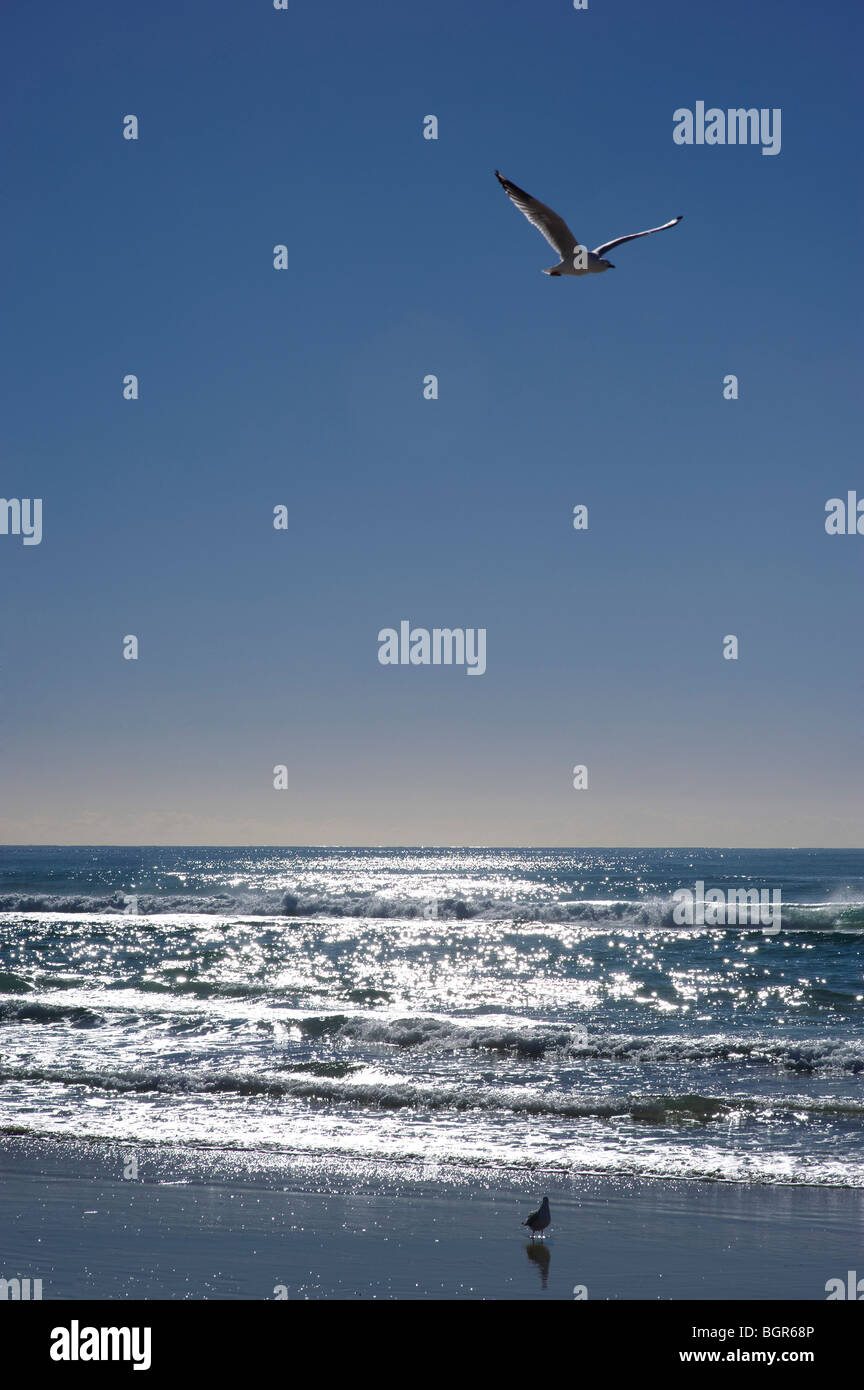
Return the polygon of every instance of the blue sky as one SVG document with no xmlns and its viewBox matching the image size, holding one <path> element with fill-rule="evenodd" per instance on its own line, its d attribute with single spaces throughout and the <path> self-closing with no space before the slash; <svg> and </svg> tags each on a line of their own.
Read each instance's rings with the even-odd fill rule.
<svg viewBox="0 0 864 1390">
<path fill-rule="evenodd" d="M 2 364 L 6 390 L 0 495 L 44 499 L 43 544 L 0 535 L 3 604 L 0 839 L 52 843 L 303 843 L 861 845 L 863 668 L 859 618 L 864 537 L 827 537 L 824 503 L 864 484 L 852 401 L 860 390 L 859 8 L 852 4 L 591 2 L 585 13 L 557 3 L 303 4 L 278 13 L 267 3 L 52 4 L 8 7 L 2 92 L 8 132 L 3 251 L 10 272 Z M 675 230 L 617 249 L 614 273 L 578 280 L 543 277 L 555 254 L 502 194 L 494 168 L 557 209 L 589 246 L 685 214 Z M 377 631 L 399 623 L 487 629 L 488 671 L 379 665 Z M 672 112 L 696 104 L 782 108 L 782 150 L 675 145 Z M 589 531 L 572 531 L 573 504 L 589 505 Z M 141 399 L 122 400 L 122 378 L 138 374 Z M 725 634 L 740 637 L 739 661 L 721 659 Z M 127 632 L 140 637 L 139 661 L 121 659 Z M 570 786 L 575 763 L 589 766 L 588 791 Z M 121 138 L 127 112 L 140 118 L 138 142 Z M 288 505 L 289 531 L 272 530 L 275 504 Z M 439 376 L 439 400 L 422 399 L 425 374 Z M 725 374 L 739 376 L 740 399 L 723 400 Z M 288 270 L 272 269 L 274 244 L 288 245 Z M 439 117 L 438 141 L 421 138 L 426 114 Z M 288 766 L 288 790 L 272 789 L 274 765 Z"/>
</svg>

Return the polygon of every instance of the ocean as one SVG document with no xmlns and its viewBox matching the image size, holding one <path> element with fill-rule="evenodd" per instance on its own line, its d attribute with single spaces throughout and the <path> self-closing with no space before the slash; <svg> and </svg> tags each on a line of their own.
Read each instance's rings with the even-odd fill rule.
<svg viewBox="0 0 864 1390">
<path fill-rule="evenodd" d="M 360 1172 L 403 1161 L 448 1174 L 490 1169 L 863 1187 L 864 1177 L 864 852 L 823 850 L 648 850 L 10 847 L 0 850 L 0 1133 L 191 1150 L 203 1148 L 340 1165 Z M 781 929 L 678 924 L 672 894 L 702 884 L 705 889 L 760 888 L 782 893 Z"/>
</svg>

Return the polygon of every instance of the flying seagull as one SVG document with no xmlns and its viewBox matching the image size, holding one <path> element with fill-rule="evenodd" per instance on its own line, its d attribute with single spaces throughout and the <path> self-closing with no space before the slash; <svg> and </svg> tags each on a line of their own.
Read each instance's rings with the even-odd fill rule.
<svg viewBox="0 0 864 1390">
<path fill-rule="evenodd" d="M 548 1196 L 544 1196 L 540 1208 L 528 1216 L 527 1220 L 522 1225 L 530 1227 L 532 1240 L 536 1234 L 541 1234 L 551 1223 L 551 1219 Z"/>
<path fill-rule="evenodd" d="M 507 195 L 515 205 L 540 232 L 561 257 L 559 264 L 543 270 L 544 274 L 555 276 L 567 275 L 574 276 L 599 273 L 614 267 L 605 257 L 605 253 L 622 244 L 672 227 L 683 219 L 679 216 L 660 226 L 617 238 L 597 247 L 592 251 L 582 246 L 559 215 L 505 178 L 496 170 L 496 176 Z"/>
</svg>

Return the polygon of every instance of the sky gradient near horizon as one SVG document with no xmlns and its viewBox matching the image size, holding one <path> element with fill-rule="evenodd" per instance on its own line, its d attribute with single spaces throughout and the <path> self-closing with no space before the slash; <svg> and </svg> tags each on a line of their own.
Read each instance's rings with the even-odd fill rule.
<svg viewBox="0 0 864 1390">
<path fill-rule="evenodd" d="M 43 543 L 1 534 L 0 841 L 13 843 L 849 846 L 864 839 L 864 663 L 859 618 L 864 536 L 827 536 L 825 501 L 864 487 L 856 406 L 861 390 L 859 8 L 852 4 L 591 0 L 587 12 L 557 3 L 330 4 L 274 10 L 271 1 L 49 4 L 5 10 L 2 99 L 6 128 L 4 418 L 0 496 L 43 498 Z M 501 192 L 494 168 L 555 208 L 589 246 L 685 214 L 680 227 L 615 250 L 615 272 L 579 280 L 543 277 L 556 255 Z M 379 665 L 377 633 L 406 619 L 414 625 L 486 628 L 487 670 Z M 782 151 L 674 144 L 673 111 L 706 105 L 782 109 Z M 140 400 L 122 400 L 126 373 L 140 377 Z M 589 506 L 589 530 L 572 530 L 574 504 Z M 140 117 L 140 139 L 121 138 L 126 113 Z M 573 765 L 588 765 L 589 790 L 572 789 Z M 139 636 L 139 661 L 122 659 L 123 637 Z M 724 635 L 740 637 L 740 659 L 723 660 Z M 740 399 L 723 400 L 725 374 L 739 376 Z M 423 400 L 426 374 L 439 376 L 439 400 Z M 273 530 L 274 505 L 288 506 L 288 531 Z M 425 115 L 438 116 L 438 141 L 422 138 Z M 288 766 L 288 790 L 273 790 L 275 765 Z M 288 270 L 272 268 L 277 243 L 288 245 Z"/>
</svg>

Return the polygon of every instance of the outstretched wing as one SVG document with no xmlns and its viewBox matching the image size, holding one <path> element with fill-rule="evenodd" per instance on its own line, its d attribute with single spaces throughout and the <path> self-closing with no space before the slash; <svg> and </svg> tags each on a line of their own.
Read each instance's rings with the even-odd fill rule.
<svg viewBox="0 0 864 1390">
<path fill-rule="evenodd" d="M 532 197 L 503 176 L 496 169 L 496 176 L 507 195 L 515 205 L 542 234 L 563 260 L 571 257 L 578 241 L 561 217 L 548 207 Z"/>
<path fill-rule="evenodd" d="M 637 233 L 626 235 L 603 244 L 595 248 L 593 255 L 602 256 L 614 248 L 626 242 L 658 232 L 672 227 L 682 220 L 682 216 L 679 216 L 660 226 Z"/>
</svg>

